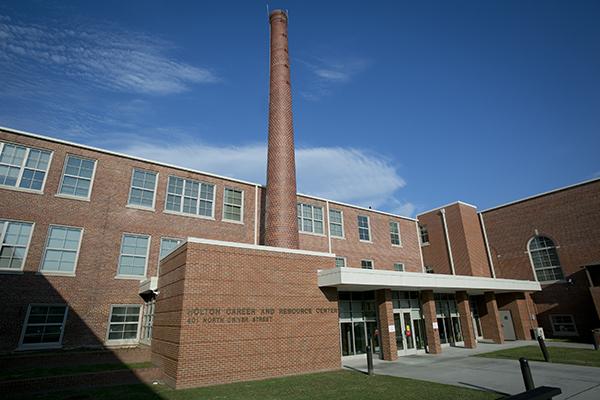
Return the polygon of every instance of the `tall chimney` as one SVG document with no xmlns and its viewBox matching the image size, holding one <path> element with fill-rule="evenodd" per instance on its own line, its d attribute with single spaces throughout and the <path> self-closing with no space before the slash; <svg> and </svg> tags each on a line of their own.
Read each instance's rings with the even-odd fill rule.
<svg viewBox="0 0 600 400">
<path fill-rule="evenodd" d="M 265 233 L 265 245 L 288 248 L 299 248 L 299 241 L 297 218 L 296 179 L 295 158 L 290 75 L 287 29 L 288 20 L 287 13 L 282 10 L 275 10 L 269 15 L 271 29 L 270 46 L 270 77 L 268 146 Z"/>
</svg>

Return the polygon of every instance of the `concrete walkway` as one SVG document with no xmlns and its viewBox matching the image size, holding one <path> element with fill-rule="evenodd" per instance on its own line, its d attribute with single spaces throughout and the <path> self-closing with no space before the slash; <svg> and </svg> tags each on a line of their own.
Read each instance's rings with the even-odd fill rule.
<svg viewBox="0 0 600 400">
<path fill-rule="evenodd" d="M 537 345 L 536 341 L 513 341 L 500 345 L 480 342 L 477 349 L 467 349 L 455 347 L 443 348 L 443 353 L 439 355 L 426 354 L 400 357 L 397 361 L 391 362 L 374 360 L 376 374 L 390 375 L 436 382 L 496 392 L 500 395 L 516 394 L 525 390 L 518 361 L 476 357 L 469 357 L 475 354 L 528 345 Z M 538 362 L 530 362 L 533 378 L 536 386 L 552 386 L 561 388 L 563 394 L 556 399 L 593 400 L 600 400 L 600 368 Z M 344 358 L 342 363 L 346 368 L 366 371 L 366 355 Z M 567 343 L 547 343 L 552 346 L 575 347 L 592 346 Z"/>
</svg>

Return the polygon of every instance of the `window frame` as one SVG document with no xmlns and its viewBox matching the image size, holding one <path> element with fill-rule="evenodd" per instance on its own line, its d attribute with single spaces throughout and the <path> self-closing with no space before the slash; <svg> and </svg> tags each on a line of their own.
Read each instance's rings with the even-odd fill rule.
<svg viewBox="0 0 600 400">
<path fill-rule="evenodd" d="M 107 324 L 105 339 L 104 343 L 108 346 L 114 346 L 136 344 L 140 343 L 140 334 L 142 315 L 142 304 L 110 304 L 110 309 L 108 317 Z M 110 328 L 111 326 L 111 321 L 114 307 L 139 307 L 137 326 L 136 337 L 135 339 L 109 339 Z M 119 324 L 124 324 L 122 323 L 116 323 Z"/>
<path fill-rule="evenodd" d="M 329 235 L 331 238 L 338 239 L 345 239 L 344 217 L 344 215 L 343 210 L 339 209 L 331 208 L 329 210 L 328 220 L 329 230 Z M 331 219 L 331 213 L 334 212 L 339 212 L 340 214 L 341 223 L 334 222 L 333 224 L 338 225 L 341 227 L 342 236 L 337 236 L 332 234 L 331 227 L 332 224 Z"/>
<path fill-rule="evenodd" d="M 393 247 L 403 247 L 402 237 L 401 235 L 400 224 L 398 221 L 390 220 L 388 223 L 390 238 L 390 242 Z M 393 243 L 392 236 L 394 235 L 397 234 L 398 238 L 398 244 Z M 397 228 L 397 233 L 393 232 L 392 231 L 392 224 L 394 224 Z"/>
<path fill-rule="evenodd" d="M 550 323 L 553 333 L 553 335 L 560 336 L 579 336 L 575 319 L 573 314 L 550 314 L 549 317 Z M 553 317 L 568 317 L 570 318 L 572 322 L 571 323 L 574 329 L 574 332 L 567 332 L 557 331 L 555 328 L 555 322 L 553 321 Z M 571 325 L 569 324 L 559 323 L 556 325 Z"/>
<path fill-rule="evenodd" d="M 393 263 L 394 272 L 406 272 L 405 265 L 405 263 L 401 262 L 397 262 Z M 397 269 L 396 266 L 397 266 L 400 265 L 402 266 L 401 270 Z"/>
<path fill-rule="evenodd" d="M 175 175 L 168 175 L 165 193 L 163 213 L 188 217 L 205 219 L 210 220 L 215 220 L 215 217 L 217 184 L 203 181 L 191 178 L 186 178 Z M 181 196 L 180 211 L 171 210 L 167 208 L 167 201 L 169 193 L 169 181 L 171 177 L 184 180 L 184 184 L 182 194 L 176 196 Z M 187 213 L 183 211 L 183 204 L 184 204 L 186 181 L 192 181 L 200 184 L 198 192 L 198 201 L 196 209 L 196 213 Z M 211 216 L 207 216 L 198 214 L 201 197 L 200 199 L 200 194 L 202 189 L 202 185 L 209 185 L 213 187 L 212 203 L 211 212 Z"/>
<path fill-rule="evenodd" d="M 361 259 L 361 269 L 372 270 L 376 269 L 375 268 L 374 265 L 374 261 L 371 259 Z M 369 262 L 371 264 L 371 268 L 366 268 L 363 266 L 363 262 Z"/>
<path fill-rule="evenodd" d="M 244 225 L 244 216 L 245 194 L 245 190 L 229 186 L 224 186 L 223 191 L 222 215 L 222 221 L 224 222 L 240 224 Z M 241 205 L 230 204 L 230 203 L 225 204 L 225 192 L 228 190 L 237 191 L 241 192 Z M 227 205 L 235 207 L 240 207 L 240 220 L 234 220 L 225 218 L 225 206 Z M 212 192 L 214 193 L 216 190 Z M 214 210 L 214 205 L 213 208 Z"/>
<path fill-rule="evenodd" d="M 419 235 L 419 242 L 421 246 L 427 246 L 430 244 L 429 233 L 427 227 L 427 225 L 419 224 L 418 223 Z M 427 242 L 423 241 L 423 236 L 424 236 L 423 232 L 424 230 L 426 237 L 427 235 Z"/>
<path fill-rule="evenodd" d="M 4 268 L 0 268 L 0 273 L 23 273 L 31 243 L 34 229 L 35 229 L 35 222 L 29 221 L 24 221 L 9 219 L 1 219 L 2 221 L 11 222 L 22 223 L 26 223 L 31 224 L 31 228 L 25 251 L 23 258 L 22 266 L 18 269 Z M 0 252 L 2 248 L 5 236 L 8 227 L 7 223 L 0 231 Z"/>
<path fill-rule="evenodd" d="M 72 153 L 67 153 L 65 156 L 65 160 L 64 162 L 60 180 L 55 196 L 65 198 L 84 201 L 90 201 L 93 188 L 93 184 L 95 180 L 95 176 L 98 164 L 98 160 L 91 158 L 82 156 Z M 66 172 L 67 163 L 70 156 L 94 162 L 94 166 L 93 168 L 92 175 L 90 178 L 90 185 L 87 197 L 61 193 L 63 183 Z M 75 177 L 82 180 L 87 178 Z M 130 190 L 131 192 L 131 185 Z M 132 177 L 133 180 L 133 174 Z"/>
<path fill-rule="evenodd" d="M 23 160 L 20 165 L 20 169 L 15 186 L 0 184 L 0 189 L 6 189 L 25 192 L 39 194 L 43 194 L 49 173 L 54 152 L 53 150 L 42 148 L 32 147 L 19 143 L 2 140 L 0 140 L 0 156 L 3 151 L 6 144 L 9 144 L 15 146 L 24 147 L 26 150 Z M 40 189 L 22 188 L 20 186 L 24 170 L 25 170 L 28 157 L 31 149 L 40 151 L 49 152 L 48 166 L 45 172 L 43 181 Z"/>
<path fill-rule="evenodd" d="M 128 194 L 126 207 L 149 211 L 155 211 L 157 190 L 160 173 L 157 171 L 150 170 L 142 168 L 134 167 L 132 169 L 130 183 L 130 189 Z M 136 170 L 141 171 L 145 173 L 153 173 L 156 175 L 155 184 L 153 191 L 153 199 L 151 207 L 135 204 L 130 203 L 131 199 L 131 195 L 133 188 L 134 175 Z M 141 190 L 150 190 L 145 188 L 141 188 Z"/>
<path fill-rule="evenodd" d="M 75 276 L 79 258 L 81 246 L 83 239 L 84 229 L 83 227 L 71 226 L 56 224 L 49 224 L 46 236 L 46 240 L 42 252 L 42 256 L 40 260 L 40 264 L 38 270 L 39 273 L 45 275 Z M 43 270 L 43 267 L 50 238 L 50 234 L 52 227 L 64 228 L 71 229 L 79 229 L 80 231 L 78 246 L 75 255 L 73 270 L 72 272 L 51 271 L 47 271 Z M 60 249 L 60 251 L 65 251 L 64 249 Z"/>
<path fill-rule="evenodd" d="M 119 250 L 117 262 L 117 273 L 114 279 L 123 279 L 142 280 L 147 278 L 148 269 L 149 261 L 149 255 L 151 246 L 151 242 L 152 236 L 150 235 L 137 233 L 125 232 L 121 236 L 121 240 Z M 148 238 L 148 244 L 145 259 L 145 264 L 144 275 L 129 275 L 120 273 L 120 264 L 122 253 L 121 254 L 123 242 L 125 236 L 144 236 Z"/>
<path fill-rule="evenodd" d="M 29 303 L 25 317 L 22 325 L 20 338 L 18 344 L 17 349 L 21 350 L 40 349 L 51 349 L 62 348 L 62 343 L 67 320 L 69 312 L 69 305 L 65 303 Z M 24 344 L 23 342 L 32 306 L 53 307 L 62 306 L 60 307 L 65 307 L 65 311 L 62 323 L 61 324 L 61 332 L 59 340 L 57 343 L 42 343 Z M 34 324 L 37 325 L 43 325 L 41 324 Z"/>
<path fill-rule="evenodd" d="M 325 231 L 325 212 L 323 206 L 307 203 L 297 202 L 297 206 L 296 211 L 299 205 L 301 209 L 301 214 L 297 216 L 297 220 L 300 219 L 300 223 L 298 225 L 298 233 L 319 236 L 323 237 L 326 236 Z M 321 212 L 322 219 L 317 221 L 321 222 L 323 232 L 321 233 L 315 232 L 315 225 L 314 208 L 320 208 Z M 304 220 L 311 220 L 312 231 L 304 231 Z M 311 207 L 311 214 L 310 218 L 304 216 L 303 210 L 304 206 Z"/>
<path fill-rule="evenodd" d="M 152 334 L 154 326 L 155 312 L 156 302 L 156 298 L 153 298 L 148 301 L 144 302 L 141 308 L 141 319 L 137 322 L 139 322 L 139 342 L 145 344 L 150 345 L 152 340 Z M 151 309 L 151 312 L 148 312 L 148 309 Z M 146 336 L 149 336 L 147 339 Z M 148 335 L 148 331 L 150 334 Z M 109 323 L 110 325 L 110 318 Z"/>
<path fill-rule="evenodd" d="M 342 256 L 336 256 L 335 258 L 336 264 L 336 268 L 346 268 L 348 266 L 347 263 L 347 258 Z M 339 259 L 343 260 L 344 264 L 343 267 L 338 267 L 337 264 L 337 260 Z"/>
<path fill-rule="evenodd" d="M 558 282 L 562 282 L 566 281 L 564 270 L 560 262 L 560 257 L 558 251 L 559 246 L 556 245 L 556 243 L 550 236 L 542 234 L 538 234 L 530 238 L 527 243 L 527 248 L 526 252 L 528 255 L 533 274 L 534 280 L 543 284 L 550 284 Z M 534 252 L 552 249 L 555 251 L 559 264 L 558 266 L 543 267 L 539 270 L 546 270 L 560 268 L 562 279 L 543 280 L 539 280 L 536 267 L 533 258 L 531 247 L 532 242 L 539 237 L 549 239 L 553 244 L 553 246 L 533 250 Z"/>
<path fill-rule="evenodd" d="M 367 243 L 371 243 L 373 242 L 373 238 L 371 233 L 371 229 L 370 218 L 368 215 L 359 215 L 361 214 L 357 215 L 357 221 L 358 237 L 360 242 Z M 362 239 L 361 238 L 361 234 L 360 236 L 361 229 L 367 229 L 368 234 L 369 238 L 368 240 Z M 361 227 L 359 221 L 361 217 L 363 217 L 367 219 L 367 228 Z"/>
</svg>

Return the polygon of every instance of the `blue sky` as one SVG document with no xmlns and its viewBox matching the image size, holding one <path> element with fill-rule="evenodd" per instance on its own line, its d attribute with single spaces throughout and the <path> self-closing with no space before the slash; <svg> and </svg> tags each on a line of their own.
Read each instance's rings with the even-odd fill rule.
<svg viewBox="0 0 600 400">
<path fill-rule="evenodd" d="M 299 191 L 409 215 L 456 200 L 464 200 L 483 209 L 529 195 L 600 176 L 600 1 L 358 2 L 269 1 L 270 8 L 288 8 L 290 15 L 290 43 Z M 19 0 L 0 3 L 0 125 L 30 131 L 257 182 L 264 183 L 268 96 L 268 24 L 265 1 L 213 2 L 132 1 L 66 2 Z"/>
</svg>

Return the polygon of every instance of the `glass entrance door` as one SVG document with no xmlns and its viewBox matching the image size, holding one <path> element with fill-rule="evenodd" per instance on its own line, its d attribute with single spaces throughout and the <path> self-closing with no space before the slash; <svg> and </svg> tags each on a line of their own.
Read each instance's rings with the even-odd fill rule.
<svg viewBox="0 0 600 400">
<path fill-rule="evenodd" d="M 416 354 L 414 324 L 410 312 L 400 312 L 394 314 L 394 321 L 396 333 L 396 339 L 398 355 L 403 355 Z"/>
</svg>

